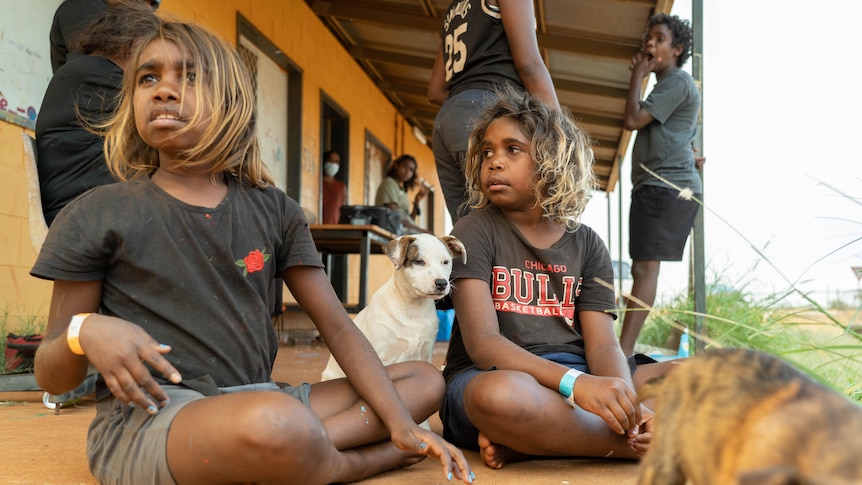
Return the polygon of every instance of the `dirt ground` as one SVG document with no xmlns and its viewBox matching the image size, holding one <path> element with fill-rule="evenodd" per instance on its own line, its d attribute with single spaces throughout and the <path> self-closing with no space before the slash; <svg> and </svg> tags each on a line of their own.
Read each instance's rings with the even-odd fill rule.
<svg viewBox="0 0 862 485">
<path fill-rule="evenodd" d="M 42 392 L 0 392 L 0 434 L 4 448 L 0 456 L 0 483 L 8 485 L 97 485 L 86 464 L 85 448 L 87 427 L 95 412 L 92 396 L 85 397 L 75 405 L 62 408 L 58 416 L 42 404 Z M 477 453 L 465 452 L 477 477 L 475 483 L 486 485 L 512 485 L 535 484 L 561 485 L 572 484 L 607 485 L 614 484 L 627 485 L 636 483 L 637 463 L 630 461 L 575 459 L 539 460 L 511 464 L 500 470 L 491 470 L 483 465 Z M 329 356 L 329 352 L 322 344 L 304 346 L 282 345 L 276 363 L 274 379 L 286 382 L 316 382 Z M 448 483 L 442 474 L 439 462 L 429 459 L 406 469 L 390 472 L 362 481 L 363 485 L 437 484 Z M 439 343 L 435 348 L 435 363 L 441 364 L 445 351 L 445 343 Z M 432 430 L 440 434 L 443 428 L 435 414 L 430 421 Z"/>
</svg>

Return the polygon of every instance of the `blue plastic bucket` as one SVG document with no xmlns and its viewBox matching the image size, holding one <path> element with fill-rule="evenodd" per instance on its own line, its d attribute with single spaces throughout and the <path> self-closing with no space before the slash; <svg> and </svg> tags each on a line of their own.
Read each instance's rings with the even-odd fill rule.
<svg viewBox="0 0 862 485">
<path fill-rule="evenodd" d="M 454 319 L 454 309 L 448 309 L 446 310 L 437 310 L 438 321 L 439 321 L 437 337 L 437 341 L 449 341 L 450 339 L 452 327 Z"/>
</svg>

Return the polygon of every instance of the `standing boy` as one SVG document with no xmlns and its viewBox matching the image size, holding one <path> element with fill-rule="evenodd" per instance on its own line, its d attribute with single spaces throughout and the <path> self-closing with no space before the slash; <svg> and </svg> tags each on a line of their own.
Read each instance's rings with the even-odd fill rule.
<svg viewBox="0 0 862 485">
<path fill-rule="evenodd" d="M 679 198 L 679 191 L 645 171 L 644 166 L 678 187 L 690 189 L 697 199 L 701 199 L 702 183 L 698 172 L 704 159 L 695 160 L 692 143 L 696 133 L 698 114 L 701 102 L 698 89 L 691 76 L 681 68 L 692 52 L 693 34 L 689 21 L 665 14 L 657 14 L 650 18 L 642 50 L 634 56 L 630 67 L 632 71 L 625 112 L 625 129 L 638 131 L 632 154 L 632 190 L 630 216 L 630 249 L 633 283 L 619 341 L 625 355 L 632 355 L 639 332 L 655 299 L 660 261 L 681 261 L 684 248 L 699 208 L 695 200 Z M 649 96 L 641 101 L 642 82 L 652 71 L 656 74 L 657 82 Z"/>
</svg>

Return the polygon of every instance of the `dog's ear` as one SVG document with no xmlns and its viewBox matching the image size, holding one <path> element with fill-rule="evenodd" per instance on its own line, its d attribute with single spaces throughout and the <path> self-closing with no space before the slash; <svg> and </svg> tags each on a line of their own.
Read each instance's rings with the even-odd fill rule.
<svg viewBox="0 0 862 485">
<path fill-rule="evenodd" d="M 440 236 L 439 238 L 446 246 L 453 257 L 461 255 L 462 259 L 462 263 L 466 264 L 467 256 L 466 249 L 462 242 L 453 236 L 447 236 Z"/>
<path fill-rule="evenodd" d="M 383 248 L 383 252 L 394 263 L 396 271 L 404 265 L 408 247 L 415 241 L 415 237 L 411 236 L 401 236 L 386 244 Z"/>
</svg>

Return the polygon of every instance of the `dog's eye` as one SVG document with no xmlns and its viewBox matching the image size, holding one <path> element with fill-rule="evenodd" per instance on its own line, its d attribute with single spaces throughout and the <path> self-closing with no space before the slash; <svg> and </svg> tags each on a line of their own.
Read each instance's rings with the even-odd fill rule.
<svg viewBox="0 0 862 485">
<path fill-rule="evenodd" d="M 451 260 L 446 260 L 441 263 L 445 266 L 447 266 L 451 264 Z"/>
<path fill-rule="evenodd" d="M 413 260 L 413 264 L 416 265 L 420 266 L 424 266 L 425 264 L 424 260 L 418 258 Z"/>
</svg>

